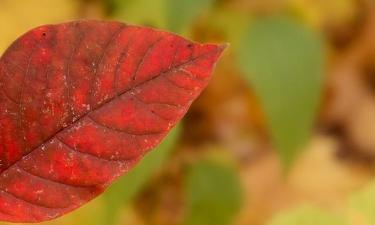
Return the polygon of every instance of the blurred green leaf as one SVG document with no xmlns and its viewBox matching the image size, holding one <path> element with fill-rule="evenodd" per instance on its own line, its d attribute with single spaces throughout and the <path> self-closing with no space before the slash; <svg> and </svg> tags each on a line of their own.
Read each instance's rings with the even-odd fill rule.
<svg viewBox="0 0 375 225">
<path fill-rule="evenodd" d="M 113 0 L 102 0 L 102 5 L 103 3 L 104 8 L 108 14 L 114 14 L 112 13 L 116 12 L 116 8 L 122 3 L 120 2 L 125 2 L 127 1 Z"/>
<path fill-rule="evenodd" d="M 259 19 L 252 23 L 245 33 L 239 51 L 240 64 L 246 74 L 247 79 L 256 92 L 264 109 L 274 145 L 278 150 L 285 169 L 289 168 L 301 149 L 308 139 L 312 128 L 321 94 L 324 62 L 324 54 L 322 41 L 317 35 L 299 23 L 287 18 L 281 17 L 272 17 L 268 18 Z"/>
<path fill-rule="evenodd" d="M 131 24 L 150 26 L 160 28 L 166 28 L 165 16 L 164 11 L 165 5 L 165 0 L 154 0 L 150 2 L 149 0 L 112 0 L 108 3 L 111 8 L 111 16 L 126 23 L 133 23 Z"/>
<path fill-rule="evenodd" d="M 136 167 L 132 169 L 129 173 L 122 177 L 110 187 L 103 197 L 106 205 L 107 205 L 106 212 L 107 215 L 106 224 L 113 224 L 119 210 L 134 197 L 156 171 L 161 168 L 161 167 L 167 158 L 170 154 L 173 147 L 176 143 L 180 132 L 180 126 L 178 126 L 173 129 L 163 141 L 153 150 L 148 153 L 139 163 Z"/>
<path fill-rule="evenodd" d="M 165 5 L 166 13 L 165 11 L 167 22 L 167 28 L 172 31 L 178 33 L 184 33 L 188 28 L 191 23 L 197 16 L 210 8 L 214 2 L 214 0 L 165 0 Z"/>
<path fill-rule="evenodd" d="M 350 205 L 351 207 L 359 212 L 367 219 L 368 225 L 375 225 L 375 212 L 374 214 L 375 206 L 375 182 L 372 182 L 371 184 L 367 186 L 361 191 L 353 195 L 350 200 Z"/>
<path fill-rule="evenodd" d="M 153 0 L 152 3 L 148 0 L 106 0 L 106 4 L 112 17 L 122 20 L 125 22 L 156 27 L 159 28 L 165 28 L 177 33 L 184 33 L 188 30 L 191 23 L 199 14 L 209 9 L 215 0 Z"/>
<path fill-rule="evenodd" d="M 269 225 L 346 225 L 347 223 L 342 219 L 335 215 L 321 210 L 317 208 L 308 206 L 299 207 L 299 208 L 280 213 L 274 217 L 271 221 L 266 224 Z"/>
<path fill-rule="evenodd" d="M 185 223 L 187 225 L 200 225 L 204 224 L 227 225 L 231 224 L 233 218 L 238 211 L 241 205 L 241 191 L 240 182 L 234 169 L 216 162 L 202 161 L 192 166 L 186 185 L 187 199 L 187 207 L 188 211 Z"/>
<path fill-rule="evenodd" d="M 208 24 L 206 25 L 211 29 L 213 29 L 222 33 L 225 35 L 224 37 L 226 41 L 231 44 L 231 48 L 234 47 L 237 49 L 241 47 L 240 44 L 241 38 L 243 34 L 246 29 L 250 19 L 248 15 L 242 12 L 233 11 L 228 9 L 224 7 L 216 7 L 212 10 L 207 19 Z"/>
</svg>

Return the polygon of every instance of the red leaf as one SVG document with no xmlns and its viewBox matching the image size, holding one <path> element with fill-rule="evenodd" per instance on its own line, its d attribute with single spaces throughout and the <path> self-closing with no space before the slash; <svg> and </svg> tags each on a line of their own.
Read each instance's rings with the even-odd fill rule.
<svg viewBox="0 0 375 225">
<path fill-rule="evenodd" d="M 173 34 L 114 22 L 82 21 L 55 25 L 48 25 L 37 28 L 20 37 L 3 55 L 0 64 L 0 220 L 18 222 L 38 222 L 58 217 L 82 205 L 102 192 L 117 177 L 125 173 L 134 166 L 147 151 L 157 145 L 166 134 L 186 112 L 191 103 L 207 85 L 214 65 L 225 47 L 209 44 L 203 45 L 191 42 Z"/>
</svg>

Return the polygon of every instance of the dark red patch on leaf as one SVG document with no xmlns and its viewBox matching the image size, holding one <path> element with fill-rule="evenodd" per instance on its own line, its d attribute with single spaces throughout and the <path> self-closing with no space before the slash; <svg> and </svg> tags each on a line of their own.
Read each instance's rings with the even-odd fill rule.
<svg viewBox="0 0 375 225">
<path fill-rule="evenodd" d="M 146 152 L 156 146 L 167 133 L 183 116 L 192 102 L 207 85 L 214 65 L 225 46 L 207 44 L 203 45 L 191 42 L 173 34 L 114 22 L 82 21 L 55 25 L 42 26 L 27 33 L 14 42 L 1 58 L 0 67 L 0 220 L 19 222 L 38 222 L 58 217 L 80 206 L 98 195 L 117 177 L 125 173 L 134 166 Z"/>
</svg>

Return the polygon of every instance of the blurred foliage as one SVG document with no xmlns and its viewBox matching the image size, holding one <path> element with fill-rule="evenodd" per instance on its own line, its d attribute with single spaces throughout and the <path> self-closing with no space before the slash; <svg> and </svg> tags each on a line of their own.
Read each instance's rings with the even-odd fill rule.
<svg viewBox="0 0 375 225">
<path fill-rule="evenodd" d="M 309 206 L 300 206 L 296 208 L 283 211 L 273 217 L 266 225 L 301 225 L 299 224 L 308 225 L 375 225 L 375 216 L 374 212 L 375 206 L 375 180 L 361 190 L 352 194 L 349 198 L 348 204 L 343 207 L 345 211 L 340 214 L 321 209 L 321 208 Z"/>
<path fill-rule="evenodd" d="M 152 7 L 150 7 L 150 0 L 107 0 L 106 4 L 112 17 L 131 23 L 141 25 L 145 25 L 167 29 L 173 32 L 180 33 L 188 33 L 191 23 L 203 12 L 209 9 L 214 0 L 156 0 L 152 1 Z"/>
<path fill-rule="evenodd" d="M 153 0 L 151 5 L 149 0 L 107 0 L 106 4 L 110 12 L 110 16 L 118 20 L 128 23 L 141 25 L 145 25 L 154 27 L 165 28 L 166 24 L 164 10 L 165 10 L 164 3 L 165 0 Z"/>
<path fill-rule="evenodd" d="M 309 206 L 303 206 L 296 209 L 287 211 L 288 212 L 283 212 L 273 218 L 267 225 L 347 225 L 342 218 L 332 214 L 325 212 L 318 208 Z"/>
<path fill-rule="evenodd" d="M 282 17 L 273 17 L 260 19 L 251 24 L 244 35 L 239 53 L 239 57 L 240 65 L 246 73 L 246 77 L 250 84 L 256 91 L 265 112 L 273 141 L 279 152 L 280 157 L 286 168 L 290 167 L 299 152 L 304 146 L 309 139 L 320 99 L 322 88 L 324 62 L 323 47 L 320 38 L 301 24 L 293 20 Z"/>
<path fill-rule="evenodd" d="M 367 225 L 375 225 L 375 212 L 374 214 L 375 206 L 375 181 L 366 186 L 363 190 L 359 191 L 361 192 L 356 193 L 351 197 L 350 202 L 350 206 L 361 214 L 364 219 Z"/>
<path fill-rule="evenodd" d="M 355 15 L 356 7 L 356 2 L 347 0 L 314 1 L 304 0 L 288 0 L 289 10 L 297 15 L 305 21 L 315 27 L 319 27 L 327 21 L 332 24 L 339 23 L 343 23 L 347 22 L 352 19 Z"/>
<path fill-rule="evenodd" d="M 214 1 L 215 0 L 178 0 L 180 1 L 172 0 L 165 0 L 166 14 L 167 28 L 172 31 L 178 33 L 183 33 L 183 31 L 187 30 L 192 21 L 194 21 L 201 12 L 208 10 Z"/>
<path fill-rule="evenodd" d="M 239 49 L 241 48 L 241 39 L 248 25 L 251 20 L 245 13 L 229 10 L 223 7 L 217 7 L 208 14 L 206 27 L 210 27 L 210 29 L 219 31 L 225 35 L 223 39 L 231 45 L 230 48 Z"/>
<path fill-rule="evenodd" d="M 204 224 L 227 225 L 232 223 L 233 219 L 240 207 L 241 203 L 241 186 L 235 171 L 231 168 L 213 161 L 202 161 L 193 165 L 187 179 L 186 183 L 187 205 L 188 211 L 185 225 L 200 225 Z"/>
</svg>

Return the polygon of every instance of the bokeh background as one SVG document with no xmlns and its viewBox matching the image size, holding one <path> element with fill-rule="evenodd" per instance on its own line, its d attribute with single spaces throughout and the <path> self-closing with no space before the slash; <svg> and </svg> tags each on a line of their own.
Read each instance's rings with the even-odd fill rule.
<svg viewBox="0 0 375 225">
<path fill-rule="evenodd" d="M 58 219 L 41 224 L 48 225 L 275 225 L 375 225 L 375 0 L 369 0 L 8 0 L 0 0 L 0 52 L 4 51 L 10 43 L 23 33 L 38 25 L 63 22 L 83 18 L 116 20 L 128 23 L 149 26 L 174 32 L 199 42 L 230 43 L 230 47 L 220 61 L 210 84 L 199 99 L 195 102 L 184 119 L 157 148 L 153 151 L 130 173 L 119 180 L 103 195 L 81 208 Z"/>
</svg>

